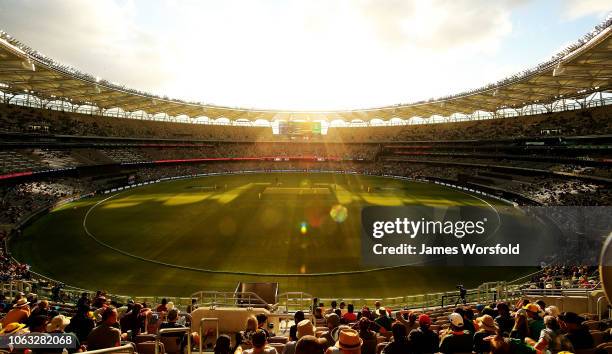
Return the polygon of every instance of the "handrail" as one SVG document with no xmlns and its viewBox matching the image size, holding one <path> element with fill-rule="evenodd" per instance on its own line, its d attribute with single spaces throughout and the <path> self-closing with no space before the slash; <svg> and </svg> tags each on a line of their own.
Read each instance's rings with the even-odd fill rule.
<svg viewBox="0 0 612 354">
<path fill-rule="evenodd" d="M 121 346 L 102 349 L 87 351 L 88 354 L 97 354 L 116 353 L 125 353 L 126 351 L 131 354 L 135 353 L 134 346 L 131 344 L 126 344 Z"/>
<path fill-rule="evenodd" d="M 237 293 L 233 291 L 200 291 L 195 293 L 191 294 L 190 298 L 194 298 L 198 300 L 197 304 L 201 306 L 217 306 L 219 305 L 249 307 L 267 307 L 270 305 L 255 293 L 251 292 L 245 292 Z"/>
<path fill-rule="evenodd" d="M 600 307 L 601 300 L 606 300 L 606 296 L 599 296 L 596 302 L 596 307 L 598 319 L 600 322 L 602 319 L 602 311 Z"/>
<path fill-rule="evenodd" d="M 204 323 L 207 322 L 214 322 L 215 324 L 215 338 L 219 338 L 219 318 L 203 318 L 200 320 L 199 327 L 199 331 L 198 329 L 200 339 L 199 342 L 199 352 L 203 354 L 203 344 L 204 340 L 203 331 Z"/>
<path fill-rule="evenodd" d="M 187 354 L 191 354 L 192 350 L 191 349 L 191 339 L 190 330 L 189 326 L 184 328 L 168 328 L 160 329 L 157 336 L 156 335 L 155 346 L 155 354 L 162 354 L 164 353 L 159 353 L 159 345 L 162 335 L 168 333 L 183 333 L 187 334 L 187 350 L 188 348 Z"/>
</svg>

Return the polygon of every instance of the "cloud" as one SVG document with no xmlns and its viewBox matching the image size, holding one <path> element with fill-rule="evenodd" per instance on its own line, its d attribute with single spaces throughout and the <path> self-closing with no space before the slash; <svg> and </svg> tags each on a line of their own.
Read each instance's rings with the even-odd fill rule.
<svg viewBox="0 0 612 354">
<path fill-rule="evenodd" d="M 48 1 L 26 0 L 1 0 L 0 5 L 0 23 L 4 29 L 19 39 L 53 58 L 109 80 L 162 95 L 231 106 L 289 109 L 330 109 L 359 108 L 407 102 L 459 92 L 500 78 L 514 67 L 500 61 L 502 45 L 512 32 L 512 12 L 527 0 L 282 0 L 186 0 L 182 1 L 160 0 L 64 0 Z"/>
<path fill-rule="evenodd" d="M 563 12 L 562 16 L 568 20 L 573 20 L 587 16 L 592 15 L 597 15 L 602 18 L 609 14 L 612 10 L 612 6 L 609 0 L 564 0 L 563 8 Z"/>
<path fill-rule="evenodd" d="M 512 24 L 510 20 L 511 11 L 526 1 L 520 1 L 452 0 L 411 1 L 399 0 L 361 0 L 361 8 L 364 18 L 370 25 L 380 40 L 392 47 L 410 46 L 423 47 L 439 52 L 443 52 L 455 48 L 467 46 L 477 50 L 488 51 L 497 48 L 500 41 L 512 31 Z"/>
<path fill-rule="evenodd" d="M 0 22 L 5 30 L 14 35 L 24 43 L 61 62 L 109 80 L 137 87 L 159 87 L 156 83 L 169 77 L 170 73 L 161 58 L 163 51 L 155 37 L 141 29 L 135 21 L 136 9 L 132 1 L 117 2 L 108 0 L 92 1 L 73 0 L 51 1 L 21 0 L 3 0 L 0 4 Z"/>
</svg>

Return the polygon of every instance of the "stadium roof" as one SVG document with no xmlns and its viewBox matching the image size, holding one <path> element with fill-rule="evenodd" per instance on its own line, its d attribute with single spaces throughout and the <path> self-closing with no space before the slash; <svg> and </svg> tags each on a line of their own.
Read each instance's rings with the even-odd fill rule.
<svg viewBox="0 0 612 354">
<path fill-rule="evenodd" d="M 322 120 L 369 121 L 376 118 L 386 120 L 393 118 L 408 119 L 414 117 L 450 116 L 454 114 L 472 114 L 477 111 L 488 112 L 497 112 L 505 109 L 520 108 L 534 104 L 543 105 L 558 101 L 564 98 L 582 98 L 597 92 L 608 91 L 612 86 L 612 17 L 608 17 L 606 21 L 572 45 L 546 62 L 501 81 L 464 93 L 426 101 L 367 109 L 332 111 L 290 111 L 268 110 L 228 107 L 167 98 L 127 88 L 101 79 L 61 64 L 22 44 L 5 33 L 0 31 L 0 91 L 17 95 L 29 94 L 50 101 L 67 101 L 74 105 L 92 106 L 107 110 L 118 108 L 126 112 L 145 112 L 149 114 L 165 113 L 170 116 L 207 117 L 211 119 L 225 118 L 232 120 Z"/>
</svg>

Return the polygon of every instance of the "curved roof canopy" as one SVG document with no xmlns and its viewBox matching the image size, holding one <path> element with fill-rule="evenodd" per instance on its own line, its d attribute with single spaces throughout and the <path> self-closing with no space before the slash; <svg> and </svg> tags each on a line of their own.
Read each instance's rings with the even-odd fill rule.
<svg viewBox="0 0 612 354">
<path fill-rule="evenodd" d="M 60 64 L 15 40 L 5 33 L 0 31 L 0 91 L 16 94 L 30 94 L 49 101 L 62 100 L 75 105 L 84 105 L 107 109 L 119 108 L 127 112 L 143 111 L 149 114 L 165 113 L 170 116 L 207 117 L 211 119 L 226 118 L 234 121 L 243 119 L 254 121 L 258 119 L 272 120 L 321 120 L 368 121 L 376 118 L 386 120 L 393 118 L 408 119 L 414 117 L 450 116 L 454 114 L 471 114 L 477 111 L 494 112 L 510 108 L 519 108 L 534 104 L 548 104 L 563 98 L 581 98 L 596 92 L 608 91 L 612 86 L 612 16 L 576 43 L 546 62 L 502 81 L 474 90 L 448 97 L 413 103 L 365 109 L 334 111 L 279 111 L 228 107 L 170 99 L 131 89 L 99 79 L 70 67 Z"/>
</svg>

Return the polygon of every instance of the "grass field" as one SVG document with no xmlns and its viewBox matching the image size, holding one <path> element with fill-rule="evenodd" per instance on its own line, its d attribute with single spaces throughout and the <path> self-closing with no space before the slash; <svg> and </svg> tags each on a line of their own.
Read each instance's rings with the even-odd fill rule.
<svg viewBox="0 0 612 354">
<path fill-rule="evenodd" d="M 457 283 L 474 286 L 486 281 L 513 279 L 528 272 L 527 268 L 500 268 L 406 267 L 355 274 L 321 275 L 316 273 L 363 270 L 360 260 L 360 210 L 365 205 L 399 206 L 415 204 L 438 205 L 486 205 L 500 203 L 436 185 L 378 177 L 319 173 L 272 173 L 205 177 L 161 183 L 133 189 L 111 196 L 106 195 L 67 204 L 40 218 L 11 243 L 12 254 L 19 260 L 31 264 L 33 270 L 71 285 L 91 289 L 103 289 L 118 294 L 185 296 L 200 290 L 233 290 L 239 281 L 277 281 L 281 291 L 304 291 L 320 297 L 376 297 L 397 296 L 436 291 L 452 290 Z M 340 223 L 329 215 L 336 204 L 346 207 L 347 219 Z M 225 272 L 212 273 L 206 270 Z"/>
</svg>

